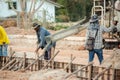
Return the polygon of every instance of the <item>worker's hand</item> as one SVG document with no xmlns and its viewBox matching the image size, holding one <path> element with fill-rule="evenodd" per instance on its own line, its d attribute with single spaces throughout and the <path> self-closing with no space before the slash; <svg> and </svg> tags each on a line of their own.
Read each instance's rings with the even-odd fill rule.
<svg viewBox="0 0 120 80">
<path fill-rule="evenodd" d="M 117 22 L 116 20 L 111 23 L 116 26 L 118 24 L 118 20 Z"/>
<path fill-rule="evenodd" d="M 39 55 L 38 49 L 39 51 L 38 47 L 35 51 L 35 57 L 36 59 L 40 56 Z"/>
<path fill-rule="evenodd" d="M 38 47 L 35 51 L 35 53 L 38 53 L 39 49 Z"/>
<path fill-rule="evenodd" d="M 112 31 L 112 33 L 116 33 L 117 32 L 117 28 L 115 26 Z"/>
<path fill-rule="evenodd" d="M 36 44 L 39 44 L 38 40 L 37 42 L 36 40 Z"/>
<path fill-rule="evenodd" d="M 41 46 L 41 49 L 45 48 L 43 47 L 45 46 Z"/>
</svg>

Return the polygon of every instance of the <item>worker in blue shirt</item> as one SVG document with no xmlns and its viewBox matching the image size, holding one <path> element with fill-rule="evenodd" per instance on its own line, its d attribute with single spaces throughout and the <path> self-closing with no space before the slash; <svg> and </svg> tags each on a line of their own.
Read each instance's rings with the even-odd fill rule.
<svg viewBox="0 0 120 80">
<path fill-rule="evenodd" d="M 36 32 L 37 38 L 38 39 L 37 42 L 38 46 L 35 51 L 37 54 L 40 48 L 41 49 L 46 48 L 44 47 L 48 44 L 47 43 L 45 39 L 46 36 L 50 35 L 50 32 L 39 24 L 37 23 L 33 23 L 33 27 Z M 45 60 L 49 60 L 51 57 L 51 47 L 53 47 L 55 50 L 55 44 L 56 43 L 52 44 L 52 46 L 48 47 L 46 51 L 45 50 L 44 58 Z"/>
</svg>

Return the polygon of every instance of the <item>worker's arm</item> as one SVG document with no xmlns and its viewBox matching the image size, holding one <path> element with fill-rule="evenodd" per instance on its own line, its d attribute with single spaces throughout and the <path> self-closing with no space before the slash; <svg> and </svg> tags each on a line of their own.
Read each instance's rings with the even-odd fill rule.
<svg viewBox="0 0 120 80">
<path fill-rule="evenodd" d="M 99 26 L 101 27 L 103 32 L 109 32 L 113 30 L 114 28 L 114 26 L 111 26 L 108 28 L 104 26 Z"/>
<path fill-rule="evenodd" d="M 39 47 L 43 49 L 45 45 L 45 37 L 46 31 L 45 30 L 41 28 L 40 33 L 40 41 L 41 39 L 39 46 Z"/>
<path fill-rule="evenodd" d="M 41 28 L 39 32 L 38 33 L 39 36 L 38 39 L 39 40 L 41 41 L 39 42 L 35 51 L 37 53 L 41 47 L 41 49 L 43 49 L 45 45 L 45 30 Z"/>
<path fill-rule="evenodd" d="M 38 52 L 40 48 L 41 47 L 37 47 L 35 51 L 37 54 Z"/>
<path fill-rule="evenodd" d="M 89 30 L 87 29 L 86 33 L 85 42 L 85 43 L 84 47 L 86 47 L 88 39 Z"/>
<path fill-rule="evenodd" d="M 120 23 L 118 23 L 116 27 L 117 27 L 117 31 L 120 32 Z"/>
</svg>

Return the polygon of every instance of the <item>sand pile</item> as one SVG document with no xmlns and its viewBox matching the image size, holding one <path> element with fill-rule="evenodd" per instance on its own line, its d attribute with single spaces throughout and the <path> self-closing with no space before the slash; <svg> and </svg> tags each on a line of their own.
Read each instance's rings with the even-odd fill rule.
<svg viewBox="0 0 120 80">
<path fill-rule="evenodd" d="M 30 72 L 23 72 L 17 71 L 13 71 L 3 70 L 5 71 L 0 71 L 0 80 L 28 80 L 29 77 L 33 72 L 28 71 Z"/>
<path fill-rule="evenodd" d="M 73 75 L 70 77 L 66 79 L 63 78 L 67 75 L 69 74 L 61 69 L 54 70 L 52 69 L 47 69 L 45 70 L 38 71 L 33 74 L 29 77 L 29 80 L 78 80 L 78 78 L 74 75 Z"/>
</svg>

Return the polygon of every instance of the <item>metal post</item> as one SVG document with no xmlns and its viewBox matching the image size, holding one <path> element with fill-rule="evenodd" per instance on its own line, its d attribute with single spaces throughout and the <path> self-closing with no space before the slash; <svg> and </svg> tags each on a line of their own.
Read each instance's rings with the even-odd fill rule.
<svg viewBox="0 0 120 80">
<path fill-rule="evenodd" d="M 104 18 L 105 19 L 106 7 L 106 0 L 104 0 L 104 12 L 103 16 Z M 103 21 L 104 27 L 105 25 L 105 20 Z"/>
</svg>

